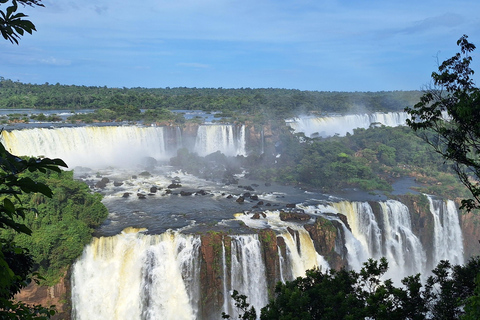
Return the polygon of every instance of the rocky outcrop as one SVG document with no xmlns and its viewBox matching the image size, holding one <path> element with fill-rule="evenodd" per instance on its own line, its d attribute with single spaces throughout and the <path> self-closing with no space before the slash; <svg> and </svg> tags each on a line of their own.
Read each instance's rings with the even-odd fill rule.
<svg viewBox="0 0 480 320">
<path fill-rule="evenodd" d="M 202 319 L 210 319 L 212 315 L 220 314 L 222 310 L 224 298 L 224 295 L 229 294 L 229 292 L 224 292 L 223 281 L 224 277 L 223 272 L 223 244 L 225 247 L 225 256 L 226 258 L 231 256 L 231 242 L 229 237 L 227 237 L 225 233 L 209 231 L 201 236 L 201 255 L 202 259 L 201 264 L 200 287 L 202 288 L 202 293 L 203 299 L 201 303 L 199 311 Z M 228 258 L 226 262 L 227 266 L 226 271 L 230 270 L 229 264 L 231 260 Z M 231 277 L 227 274 L 227 278 Z"/>
<path fill-rule="evenodd" d="M 280 270 L 277 243 L 277 235 L 273 230 L 269 229 L 264 229 L 259 231 L 259 239 L 261 243 L 262 247 L 262 251 L 265 264 L 267 283 L 269 295 L 269 298 L 273 298 L 274 291 L 276 283 L 280 280 Z"/>
<path fill-rule="evenodd" d="M 322 217 L 318 217 L 313 225 L 305 225 L 305 228 L 309 233 L 313 241 L 316 251 L 327 260 L 331 268 L 338 270 L 346 265 L 346 260 L 342 259 L 342 252 L 345 248 L 339 248 L 340 253 L 336 251 L 337 243 L 341 243 L 340 239 L 337 239 L 337 228 L 341 229 L 340 225 L 335 226 L 335 222 L 338 224 L 338 222 L 326 219 Z"/>
<path fill-rule="evenodd" d="M 464 244 L 464 254 L 467 259 L 474 256 L 480 255 L 480 213 L 476 212 L 464 212 L 460 214 L 460 223 L 462 231 Z"/>
<path fill-rule="evenodd" d="M 298 221 L 296 222 L 308 221 L 311 219 L 310 215 L 301 212 L 297 212 L 295 211 L 289 212 L 281 211 L 280 214 L 280 219 L 283 221 Z"/>
<path fill-rule="evenodd" d="M 18 294 L 14 297 L 16 301 L 21 301 L 29 305 L 37 305 L 48 306 L 55 305 L 57 313 L 51 318 L 52 320 L 71 319 L 71 295 L 70 274 L 66 272 L 61 278 L 58 283 L 53 286 L 41 286 L 33 282 L 32 282 Z"/>
</svg>

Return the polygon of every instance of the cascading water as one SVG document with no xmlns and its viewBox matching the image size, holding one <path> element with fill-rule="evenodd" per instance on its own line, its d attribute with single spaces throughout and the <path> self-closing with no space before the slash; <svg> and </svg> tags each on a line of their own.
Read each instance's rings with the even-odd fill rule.
<svg viewBox="0 0 480 320">
<path fill-rule="evenodd" d="M 165 127 L 109 126 L 98 127 L 90 126 L 86 127 L 69 127 L 52 129 L 40 128 L 6 131 L 2 131 L 2 137 L 8 150 L 15 155 L 38 156 L 45 156 L 51 158 L 61 158 L 72 168 L 77 166 L 97 168 L 112 166 L 117 167 L 130 168 L 142 161 L 146 157 L 150 157 L 160 160 L 166 160 L 175 155 L 177 150 L 183 146 L 183 135 L 180 127 Z M 246 155 L 245 126 L 223 125 L 200 125 L 195 140 L 195 145 L 192 150 L 203 156 L 218 151 L 228 156 Z"/>
<path fill-rule="evenodd" d="M 359 114 L 340 116 L 312 117 L 301 117 L 292 119 L 286 122 L 296 132 L 302 132 L 308 137 L 317 135 L 321 137 L 327 137 L 337 135 L 344 136 L 348 133 L 353 134 L 353 129 L 360 128 L 368 128 L 373 124 L 379 124 L 392 127 L 406 125 L 406 121 L 409 117 L 407 113 L 404 112 L 376 113 L 368 114 Z"/>
<path fill-rule="evenodd" d="M 265 265 L 260 242 L 257 235 L 237 235 L 231 237 L 232 244 L 231 265 L 231 283 L 230 287 L 247 296 L 256 310 L 259 310 L 268 303 L 268 296 Z M 233 301 L 229 299 L 230 305 L 228 310 L 232 310 L 236 319 L 236 314 Z"/>
<path fill-rule="evenodd" d="M 428 271 L 427 260 L 424 248 L 419 238 L 413 231 L 409 209 L 403 204 L 394 200 L 390 200 L 383 202 L 378 202 L 380 213 L 376 215 L 371 205 L 367 202 L 352 202 L 344 201 L 332 204 L 333 209 L 329 211 L 340 213 L 346 215 L 354 238 L 361 243 L 363 250 L 367 253 L 367 257 L 378 259 L 382 257 L 386 257 L 389 263 L 389 271 L 386 276 L 399 280 L 406 276 L 418 273 L 426 274 Z M 456 225 L 459 229 L 458 217 L 458 213 L 453 206 L 451 214 L 457 216 L 457 220 L 452 222 L 452 227 Z M 355 244 L 349 244 L 348 252 L 355 250 L 361 254 L 361 250 L 356 249 Z M 436 257 L 433 262 L 435 264 L 441 260 Z M 441 232 L 436 226 L 434 232 Z M 348 258 L 354 262 L 359 259 Z"/>
<path fill-rule="evenodd" d="M 456 207 L 453 201 L 449 200 L 445 201 L 441 199 L 435 199 L 431 196 L 428 196 L 430 206 L 430 210 L 434 219 L 434 228 L 433 243 L 434 253 L 433 260 L 437 262 L 441 260 L 448 260 L 453 264 L 464 264 L 463 247 L 463 239 Z"/>
<path fill-rule="evenodd" d="M 138 163 L 143 157 L 152 157 L 158 159 L 165 160 L 172 156 L 176 150 L 170 150 L 166 142 L 165 135 L 166 129 L 162 127 L 115 127 L 107 126 L 105 127 L 82 127 L 49 129 L 41 128 L 9 131 L 2 134 L 7 148 L 15 155 L 25 155 L 46 156 L 52 158 L 62 158 L 70 167 L 81 166 L 92 167 L 96 168 L 109 166 L 130 167 Z"/>
<path fill-rule="evenodd" d="M 196 319 L 198 297 L 195 290 L 199 286 L 198 279 L 199 272 L 198 257 L 199 237 L 174 233 L 166 233 L 155 236 L 148 236 L 135 232 L 125 232 L 119 235 L 112 237 L 94 239 L 92 243 L 85 248 L 83 256 L 73 267 L 72 288 L 73 315 L 75 319 Z"/>
<path fill-rule="evenodd" d="M 219 151 L 228 156 L 246 155 L 245 146 L 245 126 L 219 125 L 200 125 L 198 129 L 194 149 L 201 157 Z"/>
<path fill-rule="evenodd" d="M 201 255 L 201 236 L 173 231 L 163 232 L 169 228 L 181 228 L 195 223 L 204 224 L 232 219 L 233 213 L 241 210 L 236 203 L 225 205 L 223 193 L 234 193 L 238 186 L 222 186 L 222 191 L 217 191 L 220 187 L 187 175 L 176 172 L 160 177 L 130 179 L 121 188 L 111 184 L 103 191 L 109 195 L 103 201 L 111 210 L 110 226 L 125 221 L 134 221 L 133 225 L 142 225 L 158 235 L 146 235 L 140 232 L 124 232 L 115 236 L 95 238 L 73 267 L 72 284 L 73 319 L 185 319 L 220 318 L 221 310 L 235 315 L 233 302 L 229 297 L 230 291 L 235 289 L 249 297 L 249 302 L 259 310 L 268 300 L 268 269 L 266 254 L 257 234 L 234 235 L 235 229 L 218 244 L 218 266 L 217 310 L 204 310 L 203 274 L 206 262 Z M 434 252 L 426 257 L 425 246 L 413 230 L 411 214 L 406 206 L 397 201 L 365 202 L 326 202 L 305 211 L 313 217 L 320 216 L 336 223 L 337 237 L 342 237 L 335 245 L 335 251 L 339 252 L 349 268 L 358 270 L 366 259 L 385 257 L 389 259 L 390 272 L 387 276 L 398 279 L 404 276 L 419 272 L 423 274 L 442 259 L 447 259 L 454 263 L 463 263 L 463 246 L 457 211 L 453 202 L 429 198 L 433 220 L 432 235 Z M 99 167 L 103 165 L 126 166 L 143 157 L 166 159 L 186 143 L 180 127 L 79 127 L 71 128 L 16 130 L 1 133 L 7 148 L 17 155 L 40 155 L 63 158 L 70 167 L 81 166 Z M 252 219 L 252 215 L 241 213 L 239 219 L 252 229 L 272 229 L 284 244 L 283 250 L 278 244 L 276 274 L 273 280 L 291 280 L 313 267 L 329 268 L 326 258 L 317 252 L 312 236 L 303 225 L 313 223 L 313 219 L 302 223 L 281 221 L 278 211 L 267 212 L 265 219 Z M 245 127 L 230 125 L 200 125 L 195 138 L 195 147 L 191 150 L 203 155 L 218 151 L 233 156 L 245 154 Z M 212 189 L 211 197 L 152 194 L 144 200 L 121 197 L 124 192 L 138 192 L 156 185 L 166 187 L 176 175 L 182 178 L 182 183 L 190 188 Z M 267 189 L 260 197 L 273 202 L 284 196 Z M 367 119 L 371 123 L 387 121 L 379 120 L 378 116 Z M 401 115 L 391 123 L 402 122 Z M 339 214 L 344 214 L 348 219 L 340 219 Z M 233 211 L 225 213 L 225 207 Z M 302 193 L 303 200 L 308 197 Z"/>
</svg>

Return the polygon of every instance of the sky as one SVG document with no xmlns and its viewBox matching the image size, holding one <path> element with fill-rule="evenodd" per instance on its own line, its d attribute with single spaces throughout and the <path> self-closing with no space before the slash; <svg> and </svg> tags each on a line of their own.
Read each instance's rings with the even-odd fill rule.
<svg viewBox="0 0 480 320">
<path fill-rule="evenodd" d="M 456 41 L 464 34 L 469 35 L 469 41 L 480 46 L 480 0 L 395 0 L 148 0 L 136 1 L 114 0 L 42 0 L 45 7 L 21 8 L 36 26 L 37 32 L 23 37 L 18 46 L 5 40 L 0 42 L 0 77 L 26 83 L 122 87 L 164 88 L 169 87 L 224 88 L 280 88 L 321 91 L 368 91 L 421 90 L 431 83 L 431 73 L 437 70 L 438 64 L 458 52 Z M 479 70 L 479 52 L 473 52 L 473 69 Z"/>
</svg>

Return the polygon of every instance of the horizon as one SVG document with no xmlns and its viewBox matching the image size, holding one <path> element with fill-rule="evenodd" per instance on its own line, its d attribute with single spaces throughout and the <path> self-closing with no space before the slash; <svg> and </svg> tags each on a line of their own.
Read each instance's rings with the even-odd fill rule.
<svg viewBox="0 0 480 320">
<path fill-rule="evenodd" d="M 118 88 L 147 88 L 276 89 L 328 92 L 420 91 L 431 82 L 431 73 L 437 70 L 439 62 L 449 58 L 459 51 L 456 42 L 463 34 L 469 35 L 469 42 L 480 45 L 480 3 L 474 0 L 452 1 L 405 1 L 401 3 L 390 3 L 378 0 L 362 3 L 347 0 L 333 1 L 232 1 L 206 0 L 200 3 L 189 0 L 181 0 L 174 2 L 147 0 L 138 5 L 127 1 L 87 0 L 80 6 L 73 2 L 60 3 L 52 0 L 43 0 L 44 7 L 20 8 L 36 26 L 37 32 L 23 36 L 18 46 L 5 41 L 0 42 L 0 59 L 4 62 L 0 74 L 4 78 L 28 84 L 54 84 Z M 478 69 L 477 53 L 473 52 L 472 68 Z"/>
</svg>

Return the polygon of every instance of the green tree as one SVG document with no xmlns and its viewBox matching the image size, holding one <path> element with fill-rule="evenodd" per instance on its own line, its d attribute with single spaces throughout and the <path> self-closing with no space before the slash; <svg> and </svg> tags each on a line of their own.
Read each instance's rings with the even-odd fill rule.
<svg viewBox="0 0 480 320">
<path fill-rule="evenodd" d="M 469 210 L 480 207 L 480 160 L 479 156 L 480 148 L 480 89 L 475 86 L 472 76 L 474 72 L 470 66 L 472 59 L 470 53 L 475 50 L 475 45 L 469 42 L 464 34 L 457 42 L 461 52 L 446 60 L 439 66 L 438 71 L 432 73 L 434 87 L 427 91 L 425 93 L 414 107 L 405 109 L 411 116 L 411 120 L 408 120 L 408 125 L 420 134 L 424 140 L 432 146 L 436 152 L 452 163 L 453 168 L 463 183 L 471 192 L 473 199 L 466 199 L 462 201 L 462 207 Z"/>
<path fill-rule="evenodd" d="M 478 299 L 478 290 L 475 286 L 476 273 L 480 265 L 480 258 L 476 257 L 463 265 L 453 266 L 446 261 L 441 261 L 432 272 L 432 276 L 428 277 L 424 287 L 420 279 L 420 274 L 410 276 L 402 279 L 402 286 L 397 287 L 391 280 L 383 278 L 389 267 L 385 257 L 377 261 L 371 259 L 365 263 L 359 272 L 345 269 L 322 271 L 318 269 L 308 270 L 305 277 L 299 277 L 295 280 L 277 284 L 274 297 L 267 306 L 261 309 L 260 319 L 265 320 L 346 320 L 367 319 L 404 320 L 447 319 L 451 320 L 460 319 L 479 319 L 474 316 L 479 314 Z M 240 319 L 255 319 L 255 311 L 247 302 L 247 297 L 234 292 L 232 296 L 236 305 L 243 314 L 238 315 Z M 227 314 L 223 318 L 230 318 Z"/>
<path fill-rule="evenodd" d="M 0 142 L 0 229 L 9 229 L 22 234 L 30 235 L 32 231 L 22 222 L 29 208 L 23 206 L 20 196 L 25 193 L 38 193 L 48 197 L 52 197 L 52 190 L 45 184 L 23 176 L 22 173 L 40 171 L 40 172 L 55 171 L 60 172 L 60 166 L 67 167 L 61 159 L 37 158 L 22 159 L 9 153 Z M 40 306 L 30 307 L 20 302 L 12 301 L 13 296 L 31 280 L 28 275 L 33 265 L 32 257 L 27 250 L 6 239 L 0 239 L 0 319 L 44 319 L 55 313 L 53 309 L 45 308 Z"/>
</svg>

